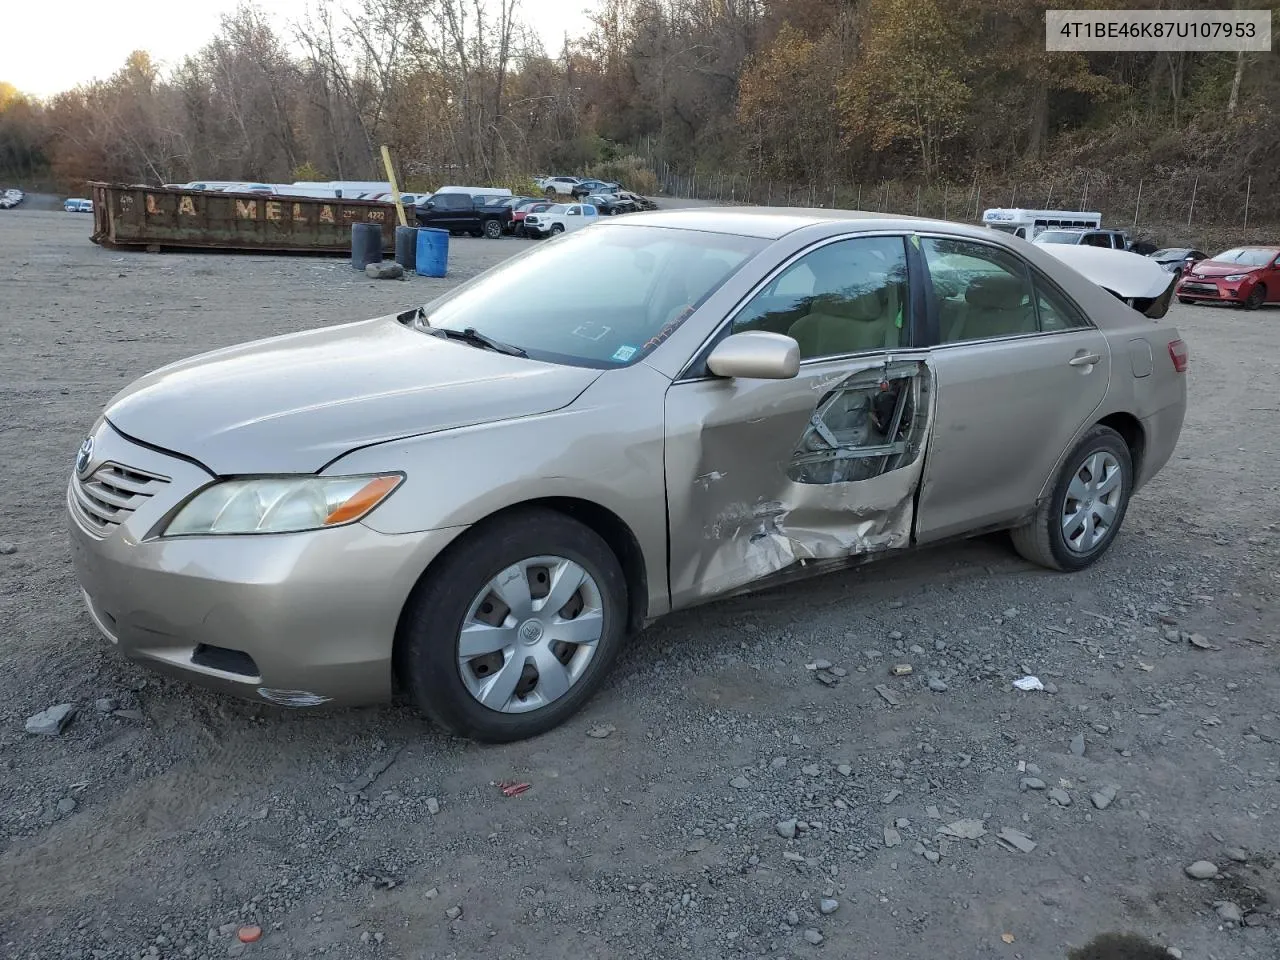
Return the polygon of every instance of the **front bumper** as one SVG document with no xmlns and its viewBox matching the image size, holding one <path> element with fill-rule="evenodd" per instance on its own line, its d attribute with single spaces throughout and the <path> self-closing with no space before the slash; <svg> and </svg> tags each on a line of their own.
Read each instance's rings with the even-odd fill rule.
<svg viewBox="0 0 1280 960">
<path fill-rule="evenodd" d="M 1228 282 L 1218 278 L 1194 278 L 1184 274 L 1177 284 L 1175 290 L 1176 296 L 1190 299 L 1239 303 L 1247 299 L 1253 285 L 1253 281 L 1245 280 Z"/>
<path fill-rule="evenodd" d="M 73 475 L 67 489 L 68 519 L 74 569 L 92 620 L 123 655 L 167 674 L 238 696 L 295 706 L 372 703 L 387 700 L 392 693 L 392 648 L 398 617 L 418 577 L 461 528 L 392 536 L 359 524 L 297 534 L 147 539 L 149 533 L 176 505 L 212 478 L 197 466 L 136 445 L 105 425 L 96 430 L 91 478 L 113 463 L 125 466 L 135 476 L 155 476 L 152 491 L 114 525 L 97 523 L 84 508 L 84 483 Z"/>
</svg>

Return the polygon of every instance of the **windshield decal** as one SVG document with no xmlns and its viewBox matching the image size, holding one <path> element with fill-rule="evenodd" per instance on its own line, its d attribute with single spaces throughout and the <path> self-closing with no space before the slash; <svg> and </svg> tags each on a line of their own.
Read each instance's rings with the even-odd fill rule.
<svg viewBox="0 0 1280 960">
<path fill-rule="evenodd" d="M 636 352 L 637 348 L 629 345 L 622 345 L 612 354 L 612 359 L 616 361 L 623 362 L 629 361 Z"/>
</svg>

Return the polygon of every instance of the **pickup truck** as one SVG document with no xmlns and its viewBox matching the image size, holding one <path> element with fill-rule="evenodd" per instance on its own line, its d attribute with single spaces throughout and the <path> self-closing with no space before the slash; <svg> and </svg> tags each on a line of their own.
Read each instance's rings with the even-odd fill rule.
<svg viewBox="0 0 1280 960">
<path fill-rule="evenodd" d="M 437 193 L 414 207 L 418 226 L 449 230 L 452 234 L 466 232 L 473 236 L 497 239 L 507 232 L 512 221 L 512 212 L 509 205 L 483 203 L 483 199 L 460 193 Z"/>
</svg>

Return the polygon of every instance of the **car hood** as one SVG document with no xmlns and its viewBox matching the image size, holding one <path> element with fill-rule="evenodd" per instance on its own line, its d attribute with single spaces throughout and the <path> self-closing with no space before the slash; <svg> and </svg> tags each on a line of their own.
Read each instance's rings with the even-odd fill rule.
<svg viewBox="0 0 1280 960">
<path fill-rule="evenodd" d="M 1211 260 L 1202 260 L 1193 266 L 1189 272 L 1195 275 L 1210 277 L 1219 277 L 1251 273 L 1262 269 L 1260 266 Z"/>
<path fill-rule="evenodd" d="M 391 316 L 255 341 L 197 356 L 161 368 L 137 380 L 113 398 L 104 415 L 119 430 L 133 439 L 195 459 L 217 474 L 315 472 L 335 458 L 355 448 L 414 435 L 548 412 L 570 404 L 602 371 L 552 364 L 502 354 L 408 329 Z"/>
</svg>

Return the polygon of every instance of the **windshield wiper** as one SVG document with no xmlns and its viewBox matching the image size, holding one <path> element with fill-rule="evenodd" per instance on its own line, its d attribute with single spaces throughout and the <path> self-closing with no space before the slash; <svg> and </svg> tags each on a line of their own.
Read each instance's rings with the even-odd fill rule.
<svg viewBox="0 0 1280 960">
<path fill-rule="evenodd" d="M 467 327 L 461 330 L 457 330 L 440 327 L 429 327 L 428 329 L 437 335 L 462 341 L 474 346 L 492 350 L 506 355 L 518 357 L 528 357 L 527 352 L 521 348 L 498 340 L 481 333 L 473 327 Z"/>
</svg>

